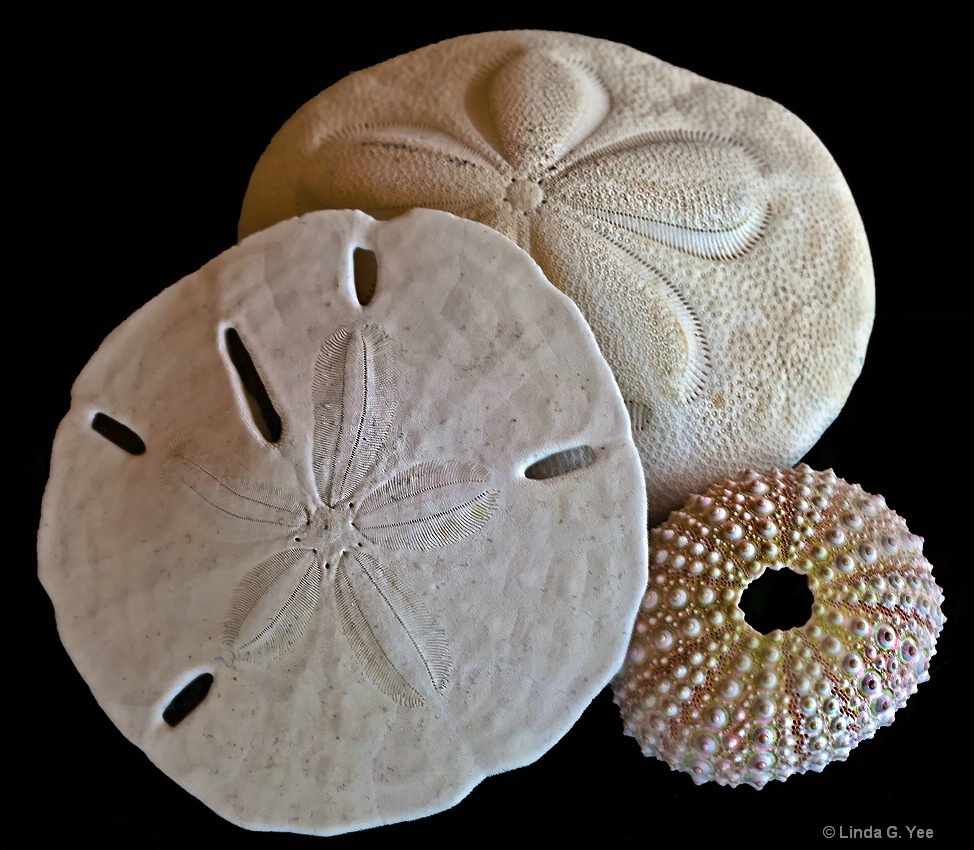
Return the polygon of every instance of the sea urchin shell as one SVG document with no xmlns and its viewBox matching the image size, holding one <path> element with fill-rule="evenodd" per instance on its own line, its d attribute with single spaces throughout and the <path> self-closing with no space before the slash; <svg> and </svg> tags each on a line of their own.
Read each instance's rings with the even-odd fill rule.
<svg viewBox="0 0 974 850">
<path fill-rule="evenodd" d="M 750 784 L 755 787 L 845 758 L 853 747 L 893 721 L 894 713 L 929 675 L 929 666 L 944 619 L 941 608 L 943 595 L 922 552 L 922 542 L 884 502 L 828 472 L 817 472 L 803 466 L 764 474 L 749 472 L 711 487 L 651 532 L 650 580 L 636 624 L 626 664 L 613 684 L 627 733 L 637 738 L 645 755 L 656 755 L 700 783 L 712 780 L 722 785 Z M 746 622 L 738 604 L 743 590 L 766 570 L 786 567 L 806 577 L 814 598 L 811 617 L 802 627 L 761 635 Z"/>
</svg>

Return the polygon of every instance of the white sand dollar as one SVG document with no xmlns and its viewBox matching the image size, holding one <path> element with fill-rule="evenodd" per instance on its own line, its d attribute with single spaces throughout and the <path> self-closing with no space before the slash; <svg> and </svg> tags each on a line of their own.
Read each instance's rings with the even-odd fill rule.
<svg viewBox="0 0 974 850">
<path fill-rule="evenodd" d="M 551 281 L 576 301 L 592 327 L 628 403 L 646 476 L 651 515 L 660 518 L 716 478 L 748 465 L 759 469 L 795 463 L 839 412 L 860 370 L 873 317 L 873 274 L 863 226 L 847 186 L 831 156 L 803 122 L 773 101 L 701 77 L 622 45 L 578 35 L 524 31 L 464 36 L 421 49 L 345 78 L 302 107 L 275 136 L 253 173 L 240 220 L 241 236 L 311 209 L 350 207 L 386 218 L 414 206 L 440 208 L 491 225 L 530 251 Z"/>
<path fill-rule="evenodd" d="M 556 742 L 620 665 L 646 577 L 646 522 L 641 471 L 620 394 L 580 313 L 514 244 L 479 224 L 434 211 L 419 211 L 383 224 L 359 212 L 317 212 L 253 236 L 161 294 L 110 335 L 74 385 L 72 407 L 57 433 L 39 538 L 40 577 L 53 600 L 63 643 L 107 714 L 164 771 L 226 818 L 246 827 L 330 834 L 429 814 L 457 803 L 484 776 L 531 762 Z"/>
</svg>

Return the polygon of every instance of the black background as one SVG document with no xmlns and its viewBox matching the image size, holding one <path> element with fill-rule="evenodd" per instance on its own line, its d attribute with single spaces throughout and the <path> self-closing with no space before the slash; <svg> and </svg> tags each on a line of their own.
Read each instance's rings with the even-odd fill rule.
<svg viewBox="0 0 974 850">
<path fill-rule="evenodd" d="M 353 24 L 339 24 L 324 11 L 309 19 L 291 9 L 261 18 L 236 17 L 219 26 L 161 16 L 138 23 L 87 17 L 64 22 L 60 41 L 37 42 L 29 68 L 44 70 L 22 136 L 40 166 L 26 174 L 41 214 L 30 217 L 44 244 L 19 286 L 43 320 L 30 361 L 32 411 L 40 423 L 29 436 L 31 529 L 36 527 L 54 429 L 68 408 L 70 384 L 106 334 L 150 298 L 234 243 L 237 217 L 250 171 L 273 133 L 301 104 L 346 74 L 440 39 L 469 32 L 517 27 L 571 30 L 623 42 L 682 67 L 778 100 L 810 125 L 834 155 L 853 190 L 869 236 L 877 280 L 877 315 L 865 367 L 843 412 L 806 460 L 882 495 L 926 541 L 925 552 L 946 595 L 947 620 L 931 675 L 891 726 L 853 751 L 849 761 L 763 789 L 700 787 L 659 761 L 643 758 L 632 738 L 625 738 L 610 694 L 604 690 L 564 740 L 533 766 L 486 780 L 455 808 L 428 819 L 331 839 L 345 847 L 408 841 L 589 840 L 634 845 L 662 840 L 736 837 L 761 842 L 820 836 L 824 827 L 920 826 L 943 838 L 961 820 L 958 806 L 948 800 L 951 766 L 965 770 L 967 697 L 955 656 L 966 627 L 960 580 L 971 532 L 965 439 L 972 430 L 962 409 L 970 390 L 968 271 L 953 258 L 967 249 L 941 222 L 941 198 L 962 187 L 951 166 L 949 112 L 934 100 L 942 89 L 941 49 L 931 26 L 906 21 L 880 33 L 837 16 L 755 23 L 742 12 L 717 21 L 689 5 L 684 15 L 596 23 L 603 3 L 576 18 L 486 14 L 456 22 L 417 8 L 399 19 L 352 3 Z M 33 822 L 39 835 L 128 840 L 148 845 L 202 838 L 296 846 L 313 838 L 249 834 L 223 821 L 158 771 L 104 716 L 60 646 L 48 597 L 31 573 L 30 541 L 15 569 L 26 574 L 28 631 L 8 634 L 8 649 L 27 655 L 29 696 L 19 695 L 11 733 L 24 797 L 45 813 Z"/>
</svg>

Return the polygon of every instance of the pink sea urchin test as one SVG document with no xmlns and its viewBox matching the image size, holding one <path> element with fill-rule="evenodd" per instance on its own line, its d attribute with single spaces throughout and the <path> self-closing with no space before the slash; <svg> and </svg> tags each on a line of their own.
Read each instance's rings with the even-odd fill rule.
<svg viewBox="0 0 974 850">
<path fill-rule="evenodd" d="M 646 755 L 655 755 L 700 783 L 713 780 L 723 785 L 749 784 L 755 787 L 846 758 L 853 747 L 893 721 L 894 714 L 929 676 L 929 666 L 943 622 L 943 595 L 922 552 L 922 542 L 882 500 L 827 472 L 817 472 L 803 466 L 761 474 L 749 471 L 693 497 L 650 535 L 650 581 L 637 619 L 627 660 L 613 685 L 627 734 L 636 738 Z M 739 606 L 743 590 L 767 570 L 785 568 L 805 576 L 814 599 L 811 616 L 803 626 L 762 635 L 747 623 Z"/>
</svg>

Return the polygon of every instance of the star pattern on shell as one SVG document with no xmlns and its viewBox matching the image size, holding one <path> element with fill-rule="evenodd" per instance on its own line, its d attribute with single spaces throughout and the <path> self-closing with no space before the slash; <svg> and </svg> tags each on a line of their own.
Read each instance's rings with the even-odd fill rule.
<svg viewBox="0 0 974 850">
<path fill-rule="evenodd" d="M 732 86 L 712 81 L 621 44 L 571 33 L 523 30 L 466 35 L 430 45 L 349 75 L 309 100 L 280 128 L 255 166 L 242 207 L 238 230 L 241 237 L 311 210 L 355 208 L 386 219 L 414 207 L 442 209 L 488 225 L 517 242 L 584 314 L 625 399 L 647 482 L 649 514 L 655 523 L 719 477 L 748 466 L 759 469 L 793 465 L 808 451 L 839 412 L 861 370 L 874 312 L 873 272 L 863 222 L 838 165 L 811 129 L 779 103 Z"/>
<path fill-rule="evenodd" d="M 225 616 L 222 637 L 232 663 L 245 662 L 267 665 L 294 649 L 318 613 L 321 593 L 333 592 L 344 638 L 370 680 L 387 696 L 408 707 L 422 706 L 430 696 L 449 688 L 452 665 L 447 638 L 420 596 L 411 590 L 404 577 L 381 561 L 382 550 L 423 551 L 449 545 L 479 533 L 496 509 L 500 492 L 486 487 L 489 471 L 475 464 L 451 460 L 422 462 L 386 475 L 377 475 L 380 457 L 388 447 L 400 402 L 394 343 L 380 326 L 368 324 L 339 330 L 322 345 L 315 365 L 312 389 L 314 493 L 296 493 L 266 486 L 217 469 L 211 459 L 175 448 L 168 463 L 169 471 L 200 499 L 230 522 L 248 524 L 258 537 L 283 540 L 282 549 L 248 570 L 236 585 Z"/>
<path fill-rule="evenodd" d="M 563 281 L 563 258 L 591 254 L 609 266 L 609 279 L 643 281 L 638 287 L 656 329 L 648 354 L 656 361 L 654 369 L 675 396 L 688 403 L 700 393 L 711 367 L 710 346 L 685 284 L 677 285 L 654 258 L 662 245 L 690 257 L 724 261 L 743 255 L 760 239 L 769 213 L 766 167 L 744 146 L 714 133 L 692 130 L 643 131 L 618 141 L 587 144 L 610 116 L 613 101 L 593 69 L 552 52 L 533 48 L 511 58 L 476 81 L 469 98 L 480 102 L 476 147 L 429 126 L 372 124 L 347 128 L 320 144 L 320 160 L 336 163 L 327 173 L 329 205 L 360 207 L 380 219 L 416 207 L 433 207 L 486 223 L 511 238 L 536 258 L 548 277 L 560 284 L 589 317 L 605 310 L 581 282 Z M 643 404 L 628 401 L 637 427 L 650 413 Z M 424 180 L 403 179 L 409 175 L 424 174 Z"/>
</svg>

